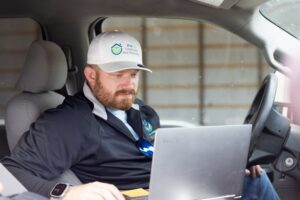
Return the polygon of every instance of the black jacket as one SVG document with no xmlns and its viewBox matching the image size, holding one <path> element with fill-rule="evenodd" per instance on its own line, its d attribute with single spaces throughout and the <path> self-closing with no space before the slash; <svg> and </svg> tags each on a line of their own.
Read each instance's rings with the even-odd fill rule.
<svg viewBox="0 0 300 200">
<path fill-rule="evenodd" d="M 73 96 L 67 97 L 63 104 L 53 109 L 48 110 L 40 116 L 40 117 L 21 138 L 17 145 L 10 156 L 5 158 L 2 162 L 29 190 L 43 195 L 48 196 L 51 189 L 55 184 L 53 180 L 61 175 L 65 170 L 70 168 L 79 178 L 84 183 L 95 181 L 110 183 L 115 185 L 120 189 L 130 189 L 140 187 L 147 188 L 149 183 L 150 171 L 152 158 L 144 156 L 137 148 L 135 139 L 125 125 L 116 117 L 109 112 L 107 121 L 91 113 L 93 109 L 93 104 L 81 92 Z M 159 127 L 159 120 L 158 116 L 154 110 L 137 99 L 135 103 L 140 106 L 139 111 L 132 108 L 127 112 L 128 118 L 128 122 L 140 136 L 151 142 L 153 131 Z M 148 122 L 145 126 L 144 121 Z"/>
</svg>

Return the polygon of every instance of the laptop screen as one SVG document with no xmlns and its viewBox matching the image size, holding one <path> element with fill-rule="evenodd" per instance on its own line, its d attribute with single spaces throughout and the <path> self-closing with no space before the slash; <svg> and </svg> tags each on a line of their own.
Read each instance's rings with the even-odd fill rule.
<svg viewBox="0 0 300 200">
<path fill-rule="evenodd" d="M 187 200 L 204 199 L 229 196 L 237 197 L 241 195 L 242 186 L 248 154 L 251 132 L 251 125 L 236 125 L 234 126 L 209 126 L 193 128 L 171 128 L 159 129 L 156 134 L 152 167 L 150 182 L 150 200 L 170 199 L 175 200 Z"/>
</svg>

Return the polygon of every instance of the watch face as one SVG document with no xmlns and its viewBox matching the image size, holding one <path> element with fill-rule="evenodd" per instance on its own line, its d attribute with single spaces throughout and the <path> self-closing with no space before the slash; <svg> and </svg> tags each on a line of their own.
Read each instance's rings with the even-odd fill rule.
<svg viewBox="0 0 300 200">
<path fill-rule="evenodd" d="M 67 184 L 57 184 L 54 188 L 51 193 L 51 195 L 56 196 L 61 196 L 64 192 L 67 187 Z"/>
</svg>

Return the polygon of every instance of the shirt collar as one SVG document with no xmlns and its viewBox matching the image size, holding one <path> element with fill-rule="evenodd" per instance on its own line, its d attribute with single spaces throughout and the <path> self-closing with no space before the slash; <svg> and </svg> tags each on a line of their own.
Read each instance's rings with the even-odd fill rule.
<svg viewBox="0 0 300 200">
<path fill-rule="evenodd" d="M 86 98 L 93 103 L 94 107 L 92 112 L 96 115 L 106 120 L 107 120 L 107 112 L 104 105 L 96 99 L 87 83 L 85 81 L 83 88 L 83 92 Z M 132 108 L 136 110 L 139 110 L 139 105 L 137 104 L 132 104 Z"/>
<path fill-rule="evenodd" d="M 83 92 L 86 98 L 90 100 L 93 103 L 94 107 L 92 112 L 96 115 L 106 120 L 107 120 L 107 113 L 105 108 L 103 104 L 98 101 L 93 94 L 86 82 L 85 81 L 83 88 Z"/>
</svg>

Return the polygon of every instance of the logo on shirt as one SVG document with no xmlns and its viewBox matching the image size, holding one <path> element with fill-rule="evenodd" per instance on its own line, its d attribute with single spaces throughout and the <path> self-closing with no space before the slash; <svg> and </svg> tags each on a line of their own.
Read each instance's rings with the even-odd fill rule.
<svg viewBox="0 0 300 200">
<path fill-rule="evenodd" d="M 114 55 L 118 55 L 121 54 L 122 50 L 122 46 L 121 43 L 118 43 L 114 44 L 111 48 L 111 50 Z"/>
<path fill-rule="evenodd" d="M 139 150 L 143 155 L 148 156 L 152 156 L 154 151 L 154 147 L 153 144 L 148 141 L 144 139 L 140 139 L 137 141 L 137 145 Z"/>
<path fill-rule="evenodd" d="M 149 154 L 152 155 L 154 151 L 154 147 L 152 146 L 148 147 L 139 147 L 139 150 L 145 153 L 145 154 Z"/>
<path fill-rule="evenodd" d="M 154 135 L 155 133 L 154 129 L 153 131 L 153 126 L 151 124 L 147 119 L 143 119 L 142 124 L 143 122 L 143 126 L 145 130 L 148 134 L 150 136 Z"/>
</svg>

